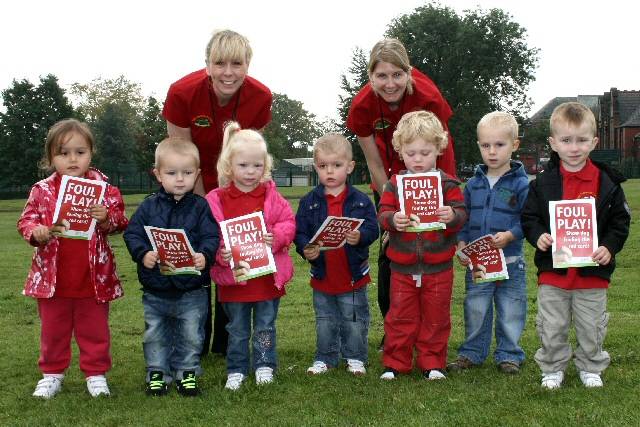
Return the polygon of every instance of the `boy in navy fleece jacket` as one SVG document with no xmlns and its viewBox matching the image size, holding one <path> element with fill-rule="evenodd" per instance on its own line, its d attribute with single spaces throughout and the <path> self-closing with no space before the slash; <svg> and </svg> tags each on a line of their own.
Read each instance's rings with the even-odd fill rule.
<svg viewBox="0 0 640 427">
<path fill-rule="evenodd" d="M 378 237 L 379 233 L 374 206 L 369 197 L 346 182 L 354 167 L 351 144 L 340 134 L 328 134 L 318 139 L 314 146 L 314 166 L 319 176 L 320 184 L 301 199 L 296 217 L 297 227 L 295 241 L 297 252 L 310 262 L 314 309 L 316 316 L 317 348 L 314 362 L 307 372 L 311 374 L 324 374 L 329 368 L 338 366 L 340 358 L 346 359 L 347 370 L 356 376 L 365 374 L 367 361 L 369 314 L 367 286 L 370 282 L 368 256 L 368 248 Z M 328 215 L 365 219 L 359 229 L 348 233 L 346 243 L 342 248 L 322 251 L 318 245 L 308 245 L 311 239 Z"/>
<path fill-rule="evenodd" d="M 195 397 L 199 392 L 195 376 L 201 374 L 200 356 L 204 339 L 204 324 L 207 313 L 208 298 L 205 287 L 210 285 L 209 269 L 219 245 L 218 227 L 206 200 L 192 192 L 199 171 L 199 154 L 196 146 L 190 141 L 178 138 L 167 138 L 156 147 L 154 174 L 163 187 L 158 192 L 147 197 L 134 214 L 124 235 L 125 242 L 133 259 L 138 265 L 138 278 L 143 287 L 143 298 L 145 329 L 143 340 L 143 348 L 147 369 L 147 392 L 150 396 L 167 394 L 169 384 L 175 378 L 178 392 L 183 395 Z M 172 267 L 158 265 L 158 253 L 154 251 L 145 231 L 144 225 L 165 228 L 177 228 L 185 231 L 195 253 L 194 262 L 201 275 L 163 275 L 160 270 Z"/>
</svg>

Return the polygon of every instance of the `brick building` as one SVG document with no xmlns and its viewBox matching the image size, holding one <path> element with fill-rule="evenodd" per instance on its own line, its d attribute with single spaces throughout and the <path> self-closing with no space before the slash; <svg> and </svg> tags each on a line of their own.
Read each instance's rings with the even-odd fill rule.
<svg viewBox="0 0 640 427">
<path fill-rule="evenodd" d="M 533 125 L 544 121 L 548 121 L 554 108 L 563 102 L 576 101 L 585 105 L 591 109 L 596 117 L 600 142 L 592 155 L 616 164 L 632 163 L 640 162 L 640 91 L 636 90 L 630 91 L 611 88 L 611 90 L 601 95 L 579 95 L 575 97 L 557 97 L 552 99 L 529 119 L 529 124 Z"/>
</svg>

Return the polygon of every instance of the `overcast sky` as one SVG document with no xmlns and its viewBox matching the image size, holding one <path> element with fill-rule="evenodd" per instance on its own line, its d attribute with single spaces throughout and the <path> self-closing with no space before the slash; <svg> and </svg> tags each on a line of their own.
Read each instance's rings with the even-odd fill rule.
<svg viewBox="0 0 640 427">
<path fill-rule="evenodd" d="M 114 78 L 123 73 L 128 80 L 141 83 L 145 95 L 153 95 L 163 101 L 170 83 L 204 65 L 204 48 L 213 29 L 230 28 L 248 36 L 255 54 L 248 72 L 273 90 L 303 102 L 306 109 L 319 116 L 336 117 L 340 76 L 348 68 L 354 47 L 362 47 L 367 54 L 394 17 L 408 13 L 426 2 L 414 0 L 390 0 L 252 1 L 244 0 L 226 1 L 164 1 L 146 2 L 114 0 L 107 2 L 57 0 L 41 1 L 15 0 L 1 3 L 0 49 L 0 90 L 9 87 L 13 79 L 27 79 L 36 84 L 39 77 L 51 73 L 57 76 L 64 88 L 75 82 L 85 83 L 97 77 Z M 578 94 L 601 94 L 613 87 L 629 90 L 640 89 L 640 55 L 637 51 L 640 5 L 638 0 L 594 2 L 567 0 L 516 1 L 512 0 L 456 0 L 442 3 L 461 11 L 470 8 L 501 8 L 512 15 L 512 19 L 527 29 L 529 46 L 540 48 L 540 63 L 529 91 L 534 103 L 532 114 L 554 96 L 574 96 Z"/>
</svg>

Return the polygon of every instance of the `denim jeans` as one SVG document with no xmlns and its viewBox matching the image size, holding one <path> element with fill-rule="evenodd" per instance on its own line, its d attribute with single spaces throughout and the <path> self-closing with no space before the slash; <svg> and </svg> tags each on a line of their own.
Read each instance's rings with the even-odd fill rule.
<svg viewBox="0 0 640 427">
<path fill-rule="evenodd" d="M 355 359 L 366 363 L 368 359 L 368 345 L 369 311 L 367 291 L 367 287 L 365 286 L 357 290 L 336 295 L 329 294 L 313 289 L 313 300 L 316 322 L 317 347 L 315 360 L 323 361 L 328 365 L 333 367 L 337 366 L 341 357 L 345 359 Z"/>
<path fill-rule="evenodd" d="M 253 321 L 253 337 L 252 341 L 253 353 L 253 369 L 266 366 L 275 369 L 277 365 L 276 340 L 276 328 L 275 323 L 279 306 L 280 298 L 276 298 L 272 300 L 256 302 L 223 302 L 223 307 L 229 319 L 226 329 L 229 334 L 227 353 L 227 374 L 236 373 L 248 374 L 250 367 L 250 357 L 249 340 L 252 335 L 252 319 Z"/>
<path fill-rule="evenodd" d="M 504 281 L 473 284 L 470 271 L 466 275 L 466 293 L 464 302 L 465 340 L 458 350 L 458 354 L 469 359 L 475 364 L 481 364 L 488 356 L 492 338 L 493 310 L 494 303 L 496 312 L 495 327 L 496 346 L 494 357 L 496 363 L 507 361 L 522 363 L 525 358 L 525 354 L 519 343 L 525 324 L 527 309 L 526 272 L 524 258 L 520 259 L 507 265 L 509 279 Z"/>
<path fill-rule="evenodd" d="M 186 292 L 177 298 L 163 298 L 148 292 L 144 292 L 142 298 L 144 310 L 145 330 L 143 338 L 143 348 L 147 369 L 147 382 L 151 371 L 163 371 L 165 381 L 170 382 L 174 379 L 183 379 L 183 371 L 195 371 L 199 376 L 202 372 L 200 358 L 204 337 L 204 325 L 207 312 L 207 294 L 205 288 Z"/>
</svg>

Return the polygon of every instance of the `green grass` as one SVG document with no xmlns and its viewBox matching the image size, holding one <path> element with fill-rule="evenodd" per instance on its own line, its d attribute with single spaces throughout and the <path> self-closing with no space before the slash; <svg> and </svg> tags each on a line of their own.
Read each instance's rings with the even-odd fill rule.
<svg viewBox="0 0 640 427">
<path fill-rule="evenodd" d="M 112 398 L 93 399 L 88 396 L 77 362 L 77 348 L 61 394 L 49 401 L 36 400 L 30 396 L 38 379 L 39 325 L 35 300 L 20 295 L 30 261 L 31 248 L 21 240 L 14 226 L 25 201 L 0 201 L 0 266 L 3 278 L 0 287 L 0 425 L 154 425 L 326 425 L 638 425 L 640 418 L 640 354 L 639 341 L 640 309 L 637 254 L 640 250 L 637 218 L 640 208 L 640 180 L 633 180 L 624 185 L 633 213 L 631 236 L 619 258 L 609 295 L 610 322 L 606 345 L 613 362 L 604 375 L 605 387 L 599 390 L 586 390 L 580 383 L 573 366 L 569 370 L 565 385 L 555 392 L 542 391 L 539 385 L 540 373 L 532 357 L 539 343 L 535 334 L 536 289 L 531 247 L 527 247 L 529 306 L 527 323 L 522 343 L 528 357 L 519 376 L 500 375 L 491 363 L 440 382 L 424 382 L 418 372 L 389 384 L 377 379 L 382 369 L 376 348 L 382 335 L 382 324 L 376 301 L 376 286 L 372 285 L 369 293 L 372 318 L 369 340 L 370 365 L 366 377 L 354 378 L 340 368 L 320 377 L 309 377 L 304 372 L 313 360 L 315 333 L 307 266 L 294 252 L 296 275 L 281 303 L 278 321 L 278 347 L 280 366 L 275 384 L 258 389 L 252 379 L 236 394 L 222 390 L 226 379 L 224 359 L 208 356 L 203 362 L 205 373 L 201 380 L 203 395 L 193 399 L 182 398 L 173 391 L 165 398 L 147 398 L 144 393 L 144 362 L 141 343 L 143 324 L 140 287 L 121 236 L 111 237 L 126 295 L 111 304 L 111 321 L 113 368 L 109 375 Z M 452 307 L 453 326 L 448 358 L 453 358 L 463 338 L 462 304 L 464 295 L 462 269 L 457 265 Z M 297 208 L 297 199 L 309 188 L 284 188 L 283 192 Z M 125 196 L 129 216 L 144 195 Z M 377 244 L 371 247 L 371 260 L 377 259 Z"/>
</svg>

